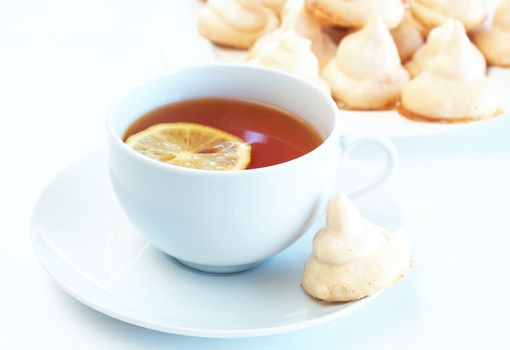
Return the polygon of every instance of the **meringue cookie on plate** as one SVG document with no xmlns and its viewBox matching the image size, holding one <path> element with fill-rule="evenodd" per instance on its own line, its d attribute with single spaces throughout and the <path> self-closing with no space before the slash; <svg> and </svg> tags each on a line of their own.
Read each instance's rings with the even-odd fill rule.
<svg viewBox="0 0 510 350">
<path fill-rule="evenodd" d="M 408 0 L 413 16 L 425 26 L 429 30 L 442 24 L 450 18 L 461 20 L 460 21 L 468 31 L 480 24 L 485 20 L 487 15 L 486 0 Z"/>
<path fill-rule="evenodd" d="M 401 91 L 409 79 L 408 73 L 401 64 L 397 49 L 389 31 L 380 19 L 376 19 L 368 23 L 363 29 L 346 36 L 340 43 L 335 56 L 323 69 L 322 75 L 331 88 L 333 96 L 342 108 L 364 110 L 383 109 L 393 106 L 399 99 Z"/>
<path fill-rule="evenodd" d="M 304 290 L 313 297 L 329 302 L 342 302 L 356 300 L 375 294 L 380 291 L 389 288 L 406 276 L 412 266 L 407 236 L 404 231 L 391 234 L 362 217 L 356 207 L 344 193 L 338 193 L 330 202 L 328 209 L 326 226 L 318 232 L 314 238 L 312 253 L 305 265 L 301 283 Z"/>
<path fill-rule="evenodd" d="M 465 122 L 493 117 L 502 112 L 502 105 L 499 93 L 480 66 L 479 60 L 472 57 L 472 50 L 465 40 L 459 40 L 459 35 L 450 35 L 439 55 L 431 62 L 429 67 L 408 83 L 402 92 L 402 104 L 401 111 L 403 115 L 414 119 L 444 122 Z"/>
<path fill-rule="evenodd" d="M 416 51 L 411 60 L 407 62 L 405 66 L 413 78 L 431 66 L 436 58 L 454 41 L 461 52 L 458 53 L 463 56 L 463 60 L 479 75 L 484 75 L 486 71 L 486 65 L 485 58 L 475 45 L 470 41 L 461 22 L 457 20 L 450 19 L 444 23 L 431 31 L 428 36 L 426 44 L 421 47 Z"/>
<path fill-rule="evenodd" d="M 416 50 L 424 44 L 425 40 L 424 32 L 422 27 L 412 16 L 409 10 L 407 10 L 401 23 L 395 28 L 391 30 L 391 34 L 394 40 L 398 50 L 400 58 L 403 63 L 409 60 L 413 55 Z"/>
<path fill-rule="evenodd" d="M 336 46 L 332 40 L 327 34 L 323 33 L 320 22 L 310 13 L 305 9 L 304 0 L 288 0 L 285 5 L 282 12 L 282 19 L 281 28 L 285 30 L 292 30 L 299 35 L 312 41 L 312 50 L 319 60 L 320 67 L 323 67 L 334 55 L 336 50 Z"/>
<path fill-rule="evenodd" d="M 490 64 L 499 66 L 510 67 L 510 0 L 502 0 L 496 9 L 492 25 L 489 29 L 483 28 L 485 29 L 477 30 L 473 35 L 473 39 L 478 48 L 482 51 L 488 62 Z"/>
<path fill-rule="evenodd" d="M 198 28 L 200 33 L 214 43 L 240 49 L 250 48 L 257 39 L 278 27 L 279 21 L 273 11 L 263 6 L 261 0 L 209 0 L 198 16 Z"/>
<path fill-rule="evenodd" d="M 329 95 L 330 91 L 328 86 L 324 80 L 319 76 L 319 64 L 317 58 L 311 50 L 311 44 L 310 40 L 304 38 L 291 31 L 278 30 L 259 39 L 252 48 L 249 53 L 249 58 L 248 63 L 256 64 L 272 68 L 278 69 L 297 76 L 311 83 Z"/>
<path fill-rule="evenodd" d="M 360 28 L 367 24 L 368 21 L 375 17 L 380 17 L 388 28 L 395 28 L 400 22 L 404 15 L 404 8 L 401 0 L 306 0 L 306 6 L 308 10 L 324 24 L 335 25 L 346 27 L 353 27 Z"/>
</svg>

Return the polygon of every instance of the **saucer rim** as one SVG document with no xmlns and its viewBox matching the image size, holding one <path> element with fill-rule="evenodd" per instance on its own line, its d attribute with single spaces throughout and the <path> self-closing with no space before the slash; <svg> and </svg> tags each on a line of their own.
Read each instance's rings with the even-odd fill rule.
<svg viewBox="0 0 510 350">
<path fill-rule="evenodd" d="M 37 213 L 47 194 L 60 179 L 66 176 L 67 171 L 77 164 L 91 157 L 101 157 L 107 151 L 103 149 L 98 149 L 80 156 L 62 169 L 49 181 L 40 193 L 33 207 L 30 222 L 30 238 L 33 251 L 39 262 L 51 278 L 55 281 L 56 285 L 69 295 L 81 303 L 103 314 L 118 320 L 137 326 L 166 333 L 188 336 L 214 338 L 239 338 L 265 336 L 291 332 L 320 325 L 347 315 L 370 302 L 385 291 L 382 291 L 372 296 L 346 303 L 346 307 L 323 315 L 317 314 L 308 319 L 303 319 L 274 326 L 230 330 L 226 330 L 186 327 L 171 325 L 148 319 L 143 315 L 137 315 L 137 311 L 131 310 L 113 305 L 109 306 L 90 296 L 89 292 L 81 292 L 72 287 L 72 283 L 67 279 L 60 277 L 58 271 L 63 271 L 58 267 L 54 267 L 46 254 L 52 254 L 64 266 L 74 270 L 74 268 L 61 259 L 51 247 L 45 246 L 44 241 L 37 241 L 40 236 L 40 230 L 36 222 Z M 83 275 L 76 271 L 74 277 L 83 280 L 95 291 L 104 295 L 104 291 L 90 283 Z"/>
<path fill-rule="evenodd" d="M 357 300 L 348 302 L 349 307 L 335 311 L 326 315 L 316 317 L 309 320 L 299 321 L 279 326 L 255 328 L 240 330 L 228 330 L 200 329 L 176 326 L 172 326 L 158 322 L 147 320 L 142 317 L 137 318 L 127 312 L 123 313 L 114 308 L 109 308 L 86 298 L 77 293 L 64 281 L 51 271 L 39 250 L 36 240 L 38 235 L 37 231 L 32 225 L 31 232 L 31 240 L 34 253 L 45 271 L 53 280 L 60 289 L 81 303 L 105 315 L 127 323 L 149 329 L 166 333 L 187 336 L 210 338 L 240 338 L 266 336 L 296 331 L 316 326 L 338 319 L 347 315 L 370 302 L 385 291 L 382 291 L 374 295 Z"/>
</svg>

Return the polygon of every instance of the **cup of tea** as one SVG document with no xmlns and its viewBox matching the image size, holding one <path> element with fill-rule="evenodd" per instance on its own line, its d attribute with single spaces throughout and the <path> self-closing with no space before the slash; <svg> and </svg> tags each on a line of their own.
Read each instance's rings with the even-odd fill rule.
<svg viewBox="0 0 510 350">
<path fill-rule="evenodd" d="M 154 246 L 186 265 L 199 270 L 218 273 L 242 271 L 251 268 L 288 247 L 302 236 L 313 221 L 323 210 L 336 185 L 339 172 L 347 170 L 340 167 L 340 159 L 360 144 L 374 143 L 382 148 L 388 156 L 386 166 L 371 182 L 355 190 L 355 195 L 370 190 L 388 178 L 396 162 L 396 152 L 392 143 L 384 138 L 357 136 L 340 137 L 339 110 L 331 98 L 303 80 L 278 71 L 244 65 L 218 64 L 184 68 L 164 77 L 149 82 L 132 90 L 114 105 L 107 119 L 108 161 L 112 184 L 118 200 L 130 220 Z M 195 169 L 167 164 L 148 157 L 136 151 L 125 142 L 130 135 L 162 121 L 169 122 L 191 122 L 211 126 L 239 136 L 251 144 L 251 160 L 246 169 L 226 171 Z"/>
</svg>

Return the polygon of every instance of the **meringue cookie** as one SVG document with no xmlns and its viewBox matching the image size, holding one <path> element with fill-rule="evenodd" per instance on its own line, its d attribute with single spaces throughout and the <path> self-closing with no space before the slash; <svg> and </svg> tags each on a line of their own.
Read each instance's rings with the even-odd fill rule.
<svg viewBox="0 0 510 350">
<path fill-rule="evenodd" d="M 402 62 L 408 61 L 413 55 L 416 50 L 424 44 L 425 40 L 424 31 L 421 25 L 414 19 L 409 11 L 406 11 L 405 15 L 401 23 L 396 28 L 392 29 L 391 33 L 396 45 Z"/>
<path fill-rule="evenodd" d="M 283 9 L 282 14 L 282 21 L 281 28 L 285 30 L 292 30 L 299 35 L 311 41 L 312 43 L 312 50 L 319 60 L 320 67 L 323 67 L 334 55 L 336 50 L 336 46 L 328 35 L 322 32 L 321 23 L 305 9 L 304 0 L 288 0 Z"/>
<path fill-rule="evenodd" d="M 202 35 L 214 43 L 240 49 L 250 48 L 257 39 L 278 27 L 279 21 L 274 13 L 269 9 L 263 6 L 261 0 L 209 0 L 199 15 L 198 20 L 198 29 Z"/>
<path fill-rule="evenodd" d="M 327 214 L 327 225 L 314 236 L 312 253 L 305 265 L 301 285 L 307 293 L 316 298 L 329 302 L 357 300 L 374 294 L 392 286 L 406 275 L 413 265 L 410 257 L 408 241 L 404 231 L 400 231 L 393 235 L 371 223 L 361 216 L 357 208 L 343 193 L 339 193 L 330 202 Z"/>
<path fill-rule="evenodd" d="M 426 44 L 418 49 L 411 60 L 407 62 L 405 66 L 413 78 L 431 66 L 434 61 L 451 42 L 456 42 L 458 47 L 462 50 L 463 60 L 479 75 L 484 75 L 486 71 L 486 63 L 483 55 L 469 39 L 461 22 L 457 20 L 450 19 L 440 26 L 432 30 L 428 35 Z"/>
<path fill-rule="evenodd" d="M 386 26 L 390 28 L 396 27 L 400 22 L 404 15 L 404 8 L 401 0 L 306 0 L 306 6 L 308 10 L 324 24 L 337 25 L 347 27 L 355 27 L 360 28 L 367 24 L 368 21 L 376 17 L 382 18 Z"/>
<path fill-rule="evenodd" d="M 445 22 L 450 18 L 459 19 L 467 30 L 471 29 L 480 24 L 484 21 L 487 15 L 486 0 L 409 0 L 413 16 L 425 26 L 429 30 L 438 26 Z"/>
<path fill-rule="evenodd" d="M 278 16 L 280 16 L 282 10 L 287 0 L 262 0 L 264 6 L 265 6 L 270 9 Z"/>
<path fill-rule="evenodd" d="M 252 48 L 249 53 L 249 59 L 248 63 L 251 63 L 281 70 L 297 76 L 311 83 L 329 95 L 330 91 L 328 86 L 324 80 L 319 76 L 319 64 L 317 59 L 311 50 L 311 44 L 310 40 L 304 38 L 291 31 L 278 30 L 259 39 Z"/>
<path fill-rule="evenodd" d="M 388 30 L 379 18 L 370 22 L 361 30 L 346 36 L 340 43 L 335 57 L 326 66 L 322 71 L 322 75 L 329 85 L 335 98 L 341 107 L 366 110 L 387 108 L 399 100 L 401 91 L 409 79 L 408 72 L 402 67 L 396 46 Z"/>
<path fill-rule="evenodd" d="M 491 28 L 478 30 L 473 35 L 473 39 L 475 43 L 485 56 L 489 64 L 506 67 L 510 67 L 510 0 L 502 0 L 496 10 Z"/>
<path fill-rule="evenodd" d="M 486 76 L 484 70 L 480 69 L 479 61 L 471 57 L 471 50 L 463 40 L 459 40 L 459 35 L 451 35 L 446 42 L 441 52 L 432 62 L 428 68 L 407 84 L 402 93 L 402 107 L 404 116 L 413 118 L 443 122 L 463 122 L 487 118 L 495 116 L 502 112 L 501 101 L 498 92 Z"/>
</svg>

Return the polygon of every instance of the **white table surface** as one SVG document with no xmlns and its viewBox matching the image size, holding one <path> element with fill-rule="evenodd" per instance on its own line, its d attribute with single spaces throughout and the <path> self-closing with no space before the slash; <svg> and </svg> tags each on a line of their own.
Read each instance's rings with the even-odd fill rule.
<svg viewBox="0 0 510 350">
<path fill-rule="evenodd" d="M 179 28 L 193 29 L 193 23 L 168 23 L 167 14 L 179 7 L 193 6 L 190 2 L 173 0 L 125 1 L 30 1 L 0 0 L 0 349 L 262 349 L 411 349 L 458 348 L 510 349 L 510 117 L 476 127 L 437 136 L 395 140 L 401 156 L 401 167 L 386 187 L 399 199 L 411 232 L 415 267 L 408 278 L 367 306 L 345 318 L 319 327 L 288 334 L 260 338 L 221 340 L 176 336 L 140 328 L 109 318 L 82 305 L 60 290 L 37 262 L 30 245 L 29 224 L 31 210 L 38 195 L 53 176 L 76 158 L 103 145 L 104 116 L 111 99 L 134 84 L 169 70 L 171 66 L 200 62 L 204 57 L 184 56 L 183 52 L 193 53 L 195 44 L 182 39 Z M 381 163 L 378 156 L 371 156 L 371 148 L 356 152 L 367 171 Z"/>
</svg>

